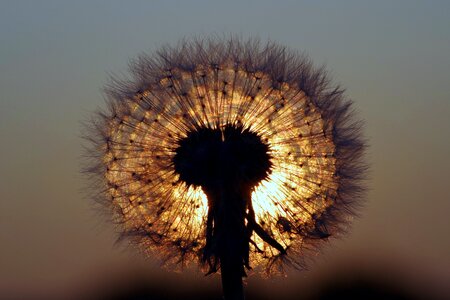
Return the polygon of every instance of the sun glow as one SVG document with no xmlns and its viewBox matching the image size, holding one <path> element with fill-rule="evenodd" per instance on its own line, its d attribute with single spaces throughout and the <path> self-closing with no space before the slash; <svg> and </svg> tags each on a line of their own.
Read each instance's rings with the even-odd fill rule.
<svg viewBox="0 0 450 300">
<path fill-rule="evenodd" d="M 172 68 L 157 82 L 121 101 L 108 118 L 108 128 L 103 146 L 106 184 L 114 208 L 118 209 L 117 219 L 124 225 L 126 232 L 141 232 L 145 234 L 141 242 L 146 246 L 168 253 L 170 248 L 185 249 L 187 255 L 195 255 L 204 245 L 208 201 L 200 187 L 188 186 L 180 180 L 173 167 L 173 158 L 178 141 L 198 126 L 221 128 L 228 124 L 239 124 L 259 134 L 264 142 L 269 146 L 272 166 L 269 176 L 256 187 L 252 194 L 252 202 L 256 216 L 256 221 L 284 247 L 289 248 L 294 242 L 302 243 L 302 232 L 313 226 L 311 219 L 326 210 L 333 202 L 337 189 L 335 171 L 334 144 L 318 110 L 303 92 L 285 83 L 275 88 L 270 76 L 261 72 L 250 73 L 242 68 L 233 68 L 225 63 L 217 67 L 201 66 L 193 72 Z M 256 243 L 251 245 L 251 264 L 263 263 L 278 253 L 254 233 L 252 239 Z"/>
</svg>

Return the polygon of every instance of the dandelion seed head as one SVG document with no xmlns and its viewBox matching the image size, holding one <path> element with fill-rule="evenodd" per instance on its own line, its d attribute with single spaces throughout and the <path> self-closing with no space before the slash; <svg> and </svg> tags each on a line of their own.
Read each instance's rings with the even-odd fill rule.
<svg viewBox="0 0 450 300">
<path fill-rule="evenodd" d="M 95 165 L 88 170 L 99 175 L 104 201 L 113 213 L 123 233 L 147 253 L 163 257 L 166 261 L 183 264 L 198 259 L 206 245 L 206 227 L 209 202 L 204 190 L 224 178 L 236 178 L 231 184 L 246 183 L 251 189 L 251 201 L 257 223 L 285 249 L 287 253 L 281 253 L 254 231 L 250 238 L 250 264 L 269 271 L 278 270 L 285 265 L 302 266 L 307 249 L 314 249 L 319 242 L 343 231 L 347 225 L 347 217 L 352 215 L 363 194 L 364 164 L 362 159 L 364 144 L 360 134 L 361 123 L 353 119 L 350 102 L 339 87 L 333 86 L 323 69 L 314 68 L 308 58 L 274 43 L 263 45 L 255 40 L 244 41 L 232 38 L 228 40 L 213 39 L 185 41 L 174 47 L 166 47 L 152 55 L 143 54 L 130 64 L 131 79 L 125 80 L 113 80 L 106 88 L 109 112 L 100 112 L 92 123 L 91 151 Z M 223 152 L 234 159 L 223 162 Z"/>
</svg>

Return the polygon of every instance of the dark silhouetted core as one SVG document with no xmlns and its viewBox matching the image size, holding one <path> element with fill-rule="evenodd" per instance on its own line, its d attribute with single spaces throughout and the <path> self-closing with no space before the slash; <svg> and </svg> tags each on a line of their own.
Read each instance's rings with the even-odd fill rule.
<svg viewBox="0 0 450 300">
<path fill-rule="evenodd" d="M 200 186 L 207 188 L 215 186 L 219 183 L 222 185 L 234 184 L 241 185 L 253 186 L 265 179 L 270 172 L 271 165 L 269 151 L 269 146 L 262 141 L 259 135 L 251 131 L 240 126 L 227 125 L 221 129 L 201 128 L 191 132 L 184 138 L 179 141 L 179 146 L 176 150 L 176 154 L 173 159 L 175 170 L 180 176 L 180 180 L 184 181 L 189 185 Z"/>
</svg>

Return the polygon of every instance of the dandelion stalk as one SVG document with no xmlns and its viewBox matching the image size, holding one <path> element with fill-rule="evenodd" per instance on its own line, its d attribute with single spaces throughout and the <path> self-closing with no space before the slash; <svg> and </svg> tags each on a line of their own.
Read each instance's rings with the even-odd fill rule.
<svg viewBox="0 0 450 300">
<path fill-rule="evenodd" d="M 175 47 L 166 47 L 152 55 L 141 55 L 130 64 L 131 78 L 127 80 L 113 79 L 106 89 L 108 112 L 99 111 L 89 124 L 89 158 L 87 172 L 93 175 L 94 184 L 103 205 L 110 209 L 124 237 L 128 238 L 142 250 L 150 255 L 160 254 L 167 265 L 183 265 L 198 258 L 208 275 L 221 271 L 225 299 L 244 299 L 242 279 L 253 266 L 270 274 L 282 272 L 286 265 L 302 268 L 308 250 L 314 250 L 321 241 L 343 232 L 362 196 L 365 165 L 362 159 L 364 144 L 360 135 L 361 121 L 354 121 L 350 103 L 341 88 L 332 85 L 323 68 L 316 69 L 305 56 L 273 43 L 262 45 L 256 40 L 245 41 L 232 38 L 227 40 L 204 40 L 184 41 Z"/>
</svg>

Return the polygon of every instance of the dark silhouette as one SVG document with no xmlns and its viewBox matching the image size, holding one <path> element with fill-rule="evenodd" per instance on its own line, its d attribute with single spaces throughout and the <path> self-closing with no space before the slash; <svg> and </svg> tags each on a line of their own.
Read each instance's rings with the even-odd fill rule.
<svg viewBox="0 0 450 300">
<path fill-rule="evenodd" d="M 270 42 L 262 48 L 257 40 L 244 41 L 232 38 L 224 41 L 211 39 L 182 42 L 176 47 L 165 47 L 154 55 L 142 55 L 131 63 L 131 80 L 112 79 L 106 90 L 109 113 L 99 112 L 90 124 L 90 160 L 87 171 L 97 176 L 93 187 L 100 191 L 99 200 L 113 211 L 114 220 L 120 223 L 124 236 L 138 244 L 142 250 L 161 254 L 167 263 L 183 264 L 197 257 L 206 268 L 207 275 L 221 270 L 225 299 L 243 299 L 242 279 L 253 266 L 265 265 L 267 273 L 282 271 L 285 265 L 301 268 L 307 250 L 313 250 L 319 241 L 345 231 L 345 216 L 353 213 L 362 196 L 365 165 L 362 160 L 364 144 L 360 136 L 361 123 L 352 119 L 351 102 L 344 97 L 343 90 L 331 84 L 323 68 L 315 69 L 306 57 Z"/>
</svg>

